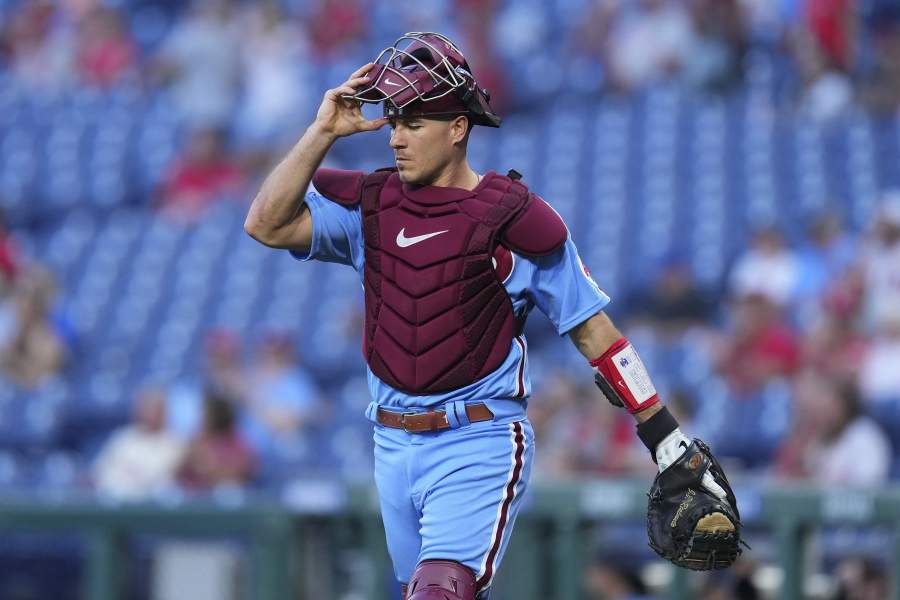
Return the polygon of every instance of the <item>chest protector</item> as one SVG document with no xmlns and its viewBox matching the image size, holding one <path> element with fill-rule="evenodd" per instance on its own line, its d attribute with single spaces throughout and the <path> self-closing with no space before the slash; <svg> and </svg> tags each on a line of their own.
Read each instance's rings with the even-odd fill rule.
<svg viewBox="0 0 900 600">
<path fill-rule="evenodd" d="M 477 381 L 499 367 L 508 355 L 517 326 L 510 298 L 495 271 L 494 253 L 505 248 L 530 257 L 554 253 L 567 239 L 567 230 L 557 213 L 516 179 L 488 172 L 474 190 L 403 184 L 394 169 L 379 170 L 367 175 L 361 172 L 319 169 L 312 182 L 321 195 L 348 207 L 360 204 L 365 251 L 364 283 L 365 295 L 365 323 L 363 353 L 372 372 L 390 386 L 410 394 L 432 394 L 457 389 Z"/>
</svg>

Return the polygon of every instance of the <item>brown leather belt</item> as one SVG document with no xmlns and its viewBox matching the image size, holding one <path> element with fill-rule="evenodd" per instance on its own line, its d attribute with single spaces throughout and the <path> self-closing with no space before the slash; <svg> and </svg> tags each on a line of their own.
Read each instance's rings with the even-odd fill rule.
<svg viewBox="0 0 900 600">
<path fill-rule="evenodd" d="M 416 413 L 409 412 L 403 413 L 390 411 L 379 407 L 377 411 L 377 422 L 387 427 L 403 429 L 411 433 L 420 433 L 440 431 L 451 428 L 445 409 Z M 494 415 L 486 405 L 482 403 L 466 404 L 466 412 L 470 422 L 479 422 L 493 419 Z"/>
</svg>

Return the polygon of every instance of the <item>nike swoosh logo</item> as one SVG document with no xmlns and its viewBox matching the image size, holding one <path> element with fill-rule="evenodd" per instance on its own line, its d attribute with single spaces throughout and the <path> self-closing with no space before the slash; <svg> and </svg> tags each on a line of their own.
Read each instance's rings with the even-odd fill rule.
<svg viewBox="0 0 900 600">
<path fill-rule="evenodd" d="M 384 78 L 384 82 L 389 85 L 396 86 L 400 87 L 404 85 L 404 84 L 394 82 L 388 78 Z"/>
<path fill-rule="evenodd" d="M 445 233 L 450 230 L 446 230 L 410 237 L 405 237 L 405 227 L 400 230 L 397 236 L 396 241 L 397 245 L 402 248 L 408 247 L 433 237 Z"/>
</svg>

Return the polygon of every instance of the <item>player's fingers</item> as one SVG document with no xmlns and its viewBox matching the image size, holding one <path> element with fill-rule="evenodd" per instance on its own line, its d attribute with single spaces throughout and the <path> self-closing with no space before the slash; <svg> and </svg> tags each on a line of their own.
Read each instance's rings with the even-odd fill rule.
<svg viewBox="0 0 900 600">
<path fill-rule="evenodd" d="M 353 96 L 357 91 L 352 87 L 344 85 L 336 88 L 337 94 L 341 96 Z"/>
<path fill-rule="evenodd" d="M 371 78 L 368 76 L 358 77 L 352 78 L 347 81 L 342 85 L 348 85 L 352 87 L 355 87 L 364 83 L 371 81 Z"/>
<path fill-rule="evenodd" d="M 348 88 L 352 90 L 352 93 L 356 93 L 358 89 L 364 87 L 370 80 L 367 78 L 364 77 L 360 78 L 356 78 L 350 79 L 342 83 L 337 89 L 341 89 Z"/>
<path fill-rule="evenodd" d="M 365 121 L 359 126 L 362 131 L 372 131 L 377 130 L 381 128 L 389 122 L 389 118 L 377 118 L 379 119 L 369 120 Z"/>
<path fill-rule="evenodd" d="M 344 93 L 342 92 L 340 87 L 327 90 L 325 96 L 327 99 L 334 100 L 339 100 Z"/>
<path fill-rule="evenodd" d="M 374 63 L 370 62 L 359 68 L 350 75 L 350 79 L 357 78 L 361 76 L 368 71 L 374 66 Z"/>
<path fill-rule="evenodd" d="M 723 488 L 717 484 L 708 470 L 703 476 L 702 483 L 705 488 L 721 500 L 725 500 L 727 496 Z"/>
</svg>

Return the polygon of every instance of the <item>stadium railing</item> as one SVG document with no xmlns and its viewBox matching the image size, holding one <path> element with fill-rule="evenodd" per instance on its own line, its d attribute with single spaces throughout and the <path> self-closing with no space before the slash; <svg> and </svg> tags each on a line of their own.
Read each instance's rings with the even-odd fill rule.
<svg viewBox="0 0 900 600">
<path fill-rule="evenodd" d="M 303 572 L 302 566 L 310 564 L 304 537 L 328 532 L 340 543 L 354 545 L 371 563 L 365 586 L 372 600 L 390 599 L 390 566 L 374 489 L 363 486 L 348 488 L 338 504 L 297 510 L 270 500 L 231 503 L 192 502 L 169 504 L 112 505 L 93 501 L 3 499 L 0 503 L 0 532 L 80 532 L 88 542 L 83 595 L 92 600 L 111 600 L 122 597 L 128 570 L 128 541 L 131 536 L 150 534 L 157 536 L 240 536 L 248 542 L 251 577 L 248 596 L 260 600 L 306 597 L 302 592 L 304 579 L 324 574 Z M 641 523 L 645 520 L 647 482 L 631 480 L 593 480 L 589 482 L 535 485 L 520 515 L 495 587 L 496 598 L 543 598 L 547 589 L 557 600 L 576 600 L 582 596 L 583 571 L 597 550 L 595 524 Z M 783 570 L 780 598 L 787 600 L 802 598 L 808 536 L 817 529 L 837 525 L 873 526 L 894 529 L 900 528 L 900 489 L 867 490 L 796 485 L 764 487 L 736 485 L 744 523 L 752 532 L 770 532 L 774 539 L 774 556 L 759 557 L 774 563 Z M 669 597 L 684 600 L 690 597 L 688 572 L 673 568 Z M 896 536 L 887 566 L 894 574 L 900 573 L 900 536 Z M 893 577 L 893 597 L 900 600 L 900 578 Z"/>
</svg>

